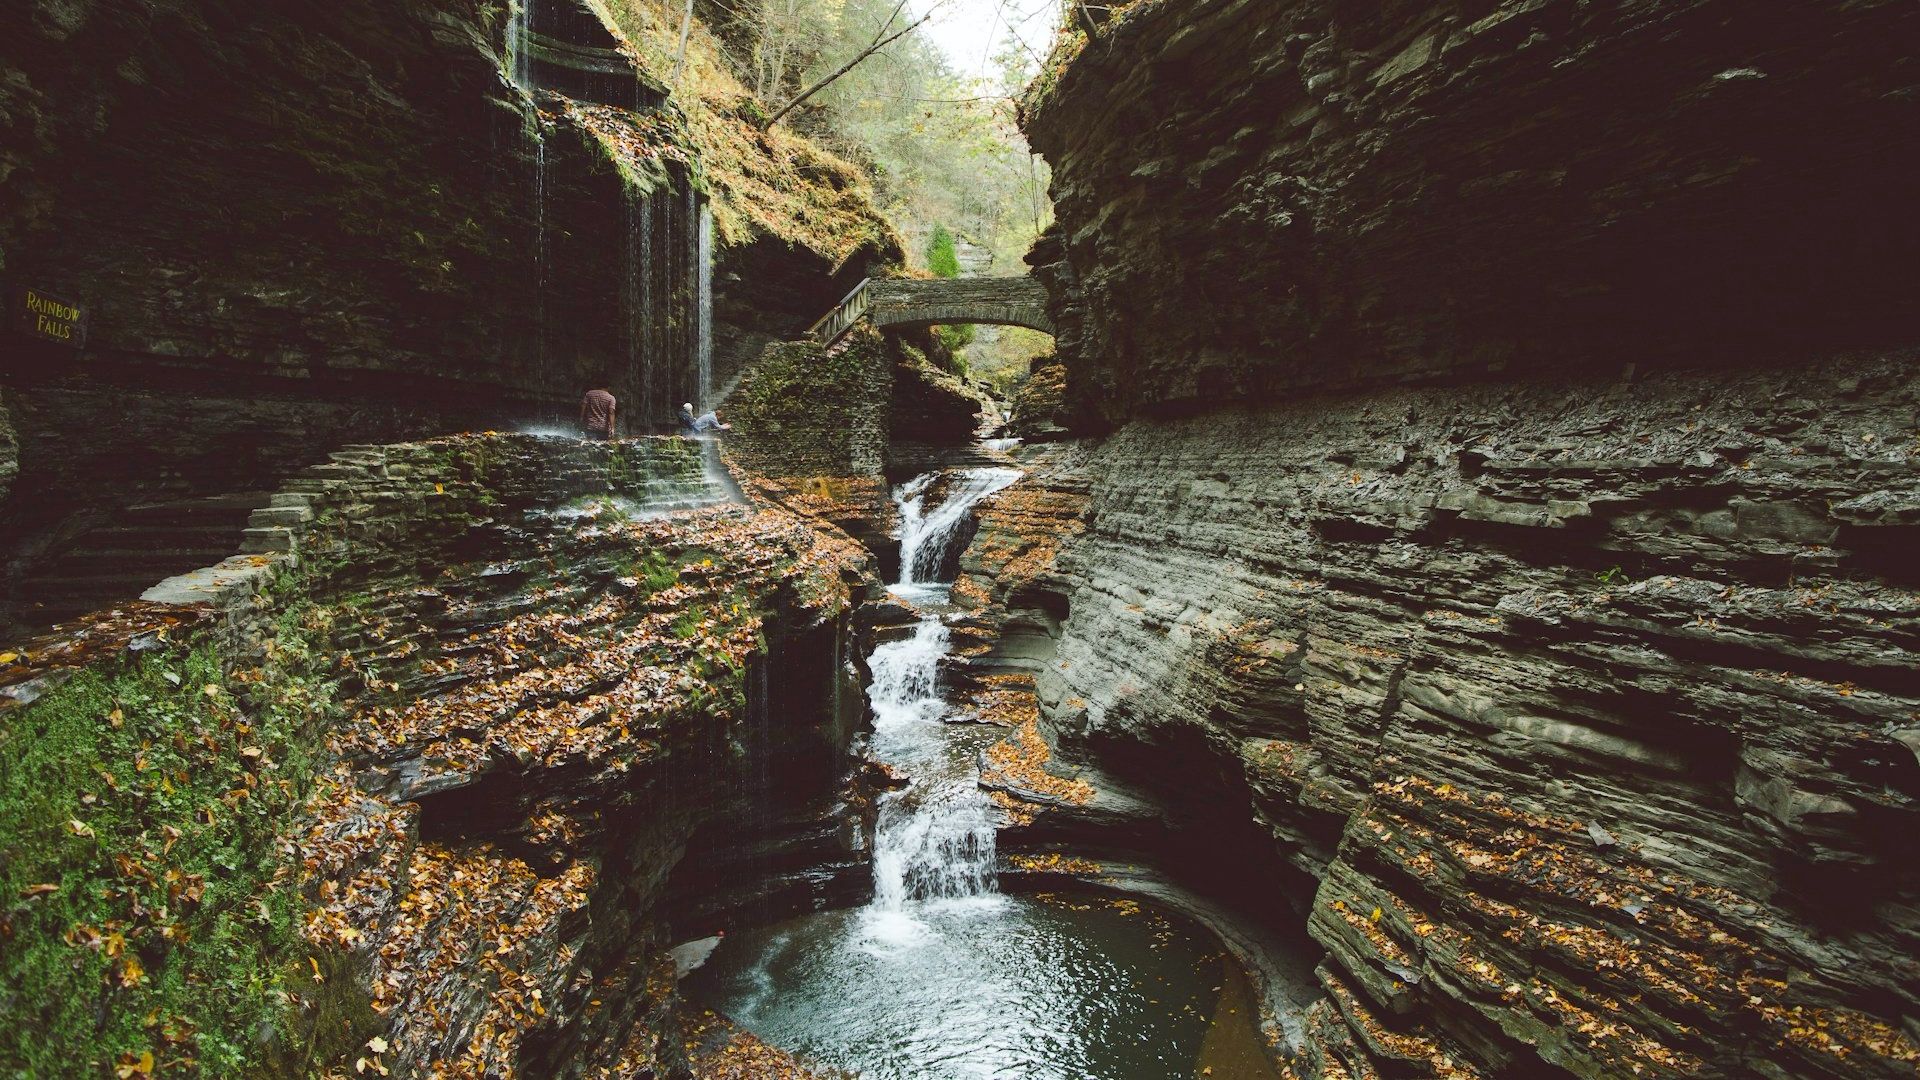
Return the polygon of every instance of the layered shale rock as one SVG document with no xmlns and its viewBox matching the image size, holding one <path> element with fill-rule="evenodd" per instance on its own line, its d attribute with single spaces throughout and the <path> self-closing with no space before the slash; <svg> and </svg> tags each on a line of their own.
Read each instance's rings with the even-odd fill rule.
<svg viewBox="0 0 1920 1080">
<path fill-rule="evenodd" d="M 1355 7 L 1326 0 L 1135 0 L 1088 45 L 1077 35 L 1036 85 L 1024 107 L 1029 139 L 1055 166 L 1056 240 L 1034 254 L 1052 285 L 1061 341 L 1085 406 L 1107 424 L 1142 408 L 1227 399 L 1258 402 L 1308 386 L 1431 375 L 1702 362 L 1788 346 L 1821 348 L 1911 341 L 1917 307 L 1901 270 L 1920 250 L 1920 227 L 1900 207 L 1920 150 L 1916 77 L 1906 43 L 1920 37 L 1920 13 L 1895 2 L 1759 12 L 1735 0 L 1621 6 L 1546 0 Z"/>
<path fill-rule="evenodd" d="M 1054 163 L 1061 227 L 1033 256 L 1053 295 L 1070 424 L 1107 435 L 1043 490 L 1086 492 L 1077 525 L 1025 600 L 980 581 L 980 625 L 1016 627 L 997 653 L 1036 662 L 1039 745 L 1010 739 L 995 784 L 1011 804 L 1007 849 L 1059 870 L 1081 853 L 1153 862 L 1275 927 L 1309 932 L 1319 998 L 1301 1011 L 1268 986 L 1298 1076 L 1895 1077 L 1920 1066 L 1920 884 L 1910 858 L 1920 796 L 1910 548 L 1920 485 L 1911 421 L 1920 398 L 1912 297 L 1888 286 L 1889 259 L 1917 249 L 1911 222 L 1886 225 L 1887 202 L 1915 156 L 1911 9 L 1882 3 L 1766 16 L 1712 1 L 1629 9 L 1557 2 L 1355 9 L 1337 4 L 1140 0 L 1070 46 L 1026 102 L 1033 139 Z"/>
<path fill-rule="evenodd" d="M 1167 849 L 1232 861 L 1230 887 L 1280 920 L 1304 918 L 1323 948 L 1331 1008 L 1317 1015 L 1303 1069 L 1329 1076 L 1407 1057 L 1487 1073 L 1544 1062 L 1580 1075 L 1910 1075 L 1916 1061 L 1915 875 L 1906 855 L 1920 805 L 1920 762 L 1912 749 L 1912 575 L 1883 561 L 1915 493 L 1911 446 L 1885 443 L 1920 398 L 1905 358 L 1724 379 L 1671 376 L 1636 385 L 1579 383 L 1326 397 L 1295 407 L 1127 428 L 1092 454 L 1086 532 L 1060 553 L 1066 615 L 1038 688 L 1056 753 L 1165 820 Z M 1802 391 L 1876 385 L 1875 397 L 1787 422 Z M 1866 476 L 1885 490 L 1850 500 Z"/>
<path fill-rule="evenodd" d="M 86 625 L 75 642 L 38 642 L 8 660 L 9 738 L 105 671 L 167 662 L 176 650 L 210 649 L 228 672 L 203 698 L 253 712 L 296 669 L 308 675 L 309 727 L 286 748 L 207 736 L 204 770 L 267 769 L 236 791 L 243 807 L 257 783 L 304 793 L 298 807 L 248 820 L 257 845 L 298 855 L 262 882 L 238 872 L 225 888 L 301 897 L 298 937 L 264 960 L 254 989 L 283 1019 L 238 1033 L 214 1007 L 155 1019 L 189 1050 L 238 1039 L 243 1061 L 369 1063 L 415 1075 L 686 1076 L 688 1049 L 675 1004 L 671 942 L 710 931 L 700 913 L 752 904 L 813 904 L 837 874 L 862 875 L 863 796 L 848 789 L 848 747 L 862 715 L 850 611 L 874 586 L 865 552 L 793 515 L 716 502 L 699 445 L 671 438 L 602 445 L 498 435 L 356 450 L 305 474 L 274 502 L 282 524 L 257 526 L 254 545 L 283 551 L 239 558 L 157 587 L 149 604 Z M 722 882 L 680 871 L 690 843 L 706 829 L 701 858 L 808 830 L 825 833 L 816 864 L 784 866 L 796 878 Z M 201 954 L 172 941 L 165 916 L 137 900 L 114 932 L 141 951 L 156 986 L 207 977 Z M 57 996 L 59 1001 L 103 998 L 114 1015 L 169 1004 L 128 979 Z M 51 907 L 7 922 L 20 942 L 72 938 Z M 106 829 L 112 804 L 150 797 L 128 785 L 79 810 Z M 62 1052 L 139 1058 L 142 1047 L 96 1039 Z M 111 770 L 135 776 L 150 767 L 140 758 Z M 3 993 L 21 1005 L 11 966 Z M 76 873 L 113 876 L 79 858 Z M 204 823 L 227 828 L 223 804 Z M 150 873 L 166 873 L 170 842 Z"/>
<path fill-rule="evenodd" d="M 88 314 L 84 350 L 9 336 L 0 364 L 19 438 L 19 475 L 0 517 L 6 591 L 116 509 L 151 498 L 262 491 L 338 444 L 566 421 L 587 385 L 610 383 L 634 432 L 669 423 L 675 406 L 698 395 L 702 213 L 713 198 L 713 373 L 723 381 L 769 338 L 794 334 L 897 248 L 855 169 L 798 138 L 764 136 L 672 101 L 634 49 L 613 107 L 544 89 L 515 70 L 509 5 L 474 2 L 342 3 L 286 12 L 231 0 L 82 0 L 24 5 L 0 51 L 0 258 L 9 282 L 73 300 Z M 573 26 L 610 49 L 617 40 L 578 0 L 537 0 L 536 23 Z"/>
</svg>

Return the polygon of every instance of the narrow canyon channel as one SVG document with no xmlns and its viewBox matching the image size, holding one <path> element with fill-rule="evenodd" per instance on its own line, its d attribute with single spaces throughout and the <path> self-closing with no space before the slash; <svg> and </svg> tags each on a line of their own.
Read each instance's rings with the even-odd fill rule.
<svg viewBox="0 0 1920 1080">
<path fill-rule="evenodd" d="M 1916 1080 L 1920 1075 L 1920 545 L 1920 2 L 1183 0 L 15 0 L 0 38 L 0 539 L 0 1080 Z"/>
<path fill-rule="evenodd" d="M 1005 895 L 996 884 L 996 809 L 979 787 L 979 755 L 1005 732 L 967 716 L 942 695 L 940 668 L 950 655 L 951 572 L 979 504 L 1021 479 L 1017 469 L 980 468 L 923 474 L 893 491 L 901 517 L 899 579 L 888 591 L 920 613 L 917 623 L 871 653 L 872 756 L 906 782 L 882 798 L 873 841 L 874 892 L 866 906 L 806 916 L 727 938 L 690 980 L 688 990 L 763 1038 L 819 1064 L 878 1080 L 1157 1080 L 1198 1074 L 1203 1045 L 1221 1061 L 1234 1057 L 1227 1032 L 1254 1037 L 1227 985 L 1240 973 L 1207 931 L 1184 917 L 1132 899 L 1092 894 Z M 1205 1074 L 1259 1078 L 1255 1070 Z M 1210 1035 L 1217 1009 L 1225 1021 Z"/>
</svg>

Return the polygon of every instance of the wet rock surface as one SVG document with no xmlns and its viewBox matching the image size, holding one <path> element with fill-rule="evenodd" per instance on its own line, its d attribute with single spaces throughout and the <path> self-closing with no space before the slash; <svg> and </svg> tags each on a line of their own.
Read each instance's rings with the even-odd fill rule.
<svg viewBox="0 0 1920 1080">
<path fill-rule="evenodd" d="M 1320 998 L 1284 1026 L 1298 1076 L 1910 1077 L 1920 1059 L 1920 979 L 1911 835 L 1920 801 L 1911 647 L 1916 329 L 1912 297 L 1886 287 L 1885 269 L 1920 244 L 1909 223 L 1884 225 L 1886 202 L 1916 157 L 1911 65 L 1889 42 L 1912 36 L 1916 12 L 1887 4 L 1800 10 L 1775 18 L 1714 0 L 1633 8 L 1542 2 L 1426 6 L 1138 0 L 1068 43 L 1024 104 L 1027 129 L 1053 165 L 1060 226 L 1030 257 L 1051 292 L 1065 380 L 1056 414 L 1077 431 L 1110 433 L 1050 488 L 1085 492 L 1079 527 L 1039 576 L 1052 600 L 1037 606 L 983 585 L 981 625 L 1020 625 L 1000 653 L 1038 659 L 1036 762 L 1047 779 L 1093 787 L 1077 806 L 1009 769 L 1003 793 L 1029 852 L 1149 860 L 1272 927 L 1307 929 Z"/>
<path fill-rule="evenodd" d="M 1920 762 L 1912 751 L 1912 574 L 1885 560 L 1917 481 L 1907 425 L 1919 392 L 1906 354 L 1746 375 L 1325 395 L 1294 405 L 1126 427 L 1032 499 L 1057 501 L 1084 484 L 1078 529 L 1041 573 L 1011 576 L 983 597 L 988 621 L 1004 619 L 999 656 L 1038 667 L 1040 763 L 1050 783 L 1089 782 L 1097 792 L 1077 805 L 1014 773 L 1031 850 L 1149 853 L 1281 925 L 1303 921 L 1321 950 L 1324 1001 L 1308 1010 L 1293 1066 L 1303 1075 L 1438 1075 L 1907 1076 L 1916 1064 L 1915 879 L 1909 837 L 1920 809 Z M 970 562 L 1020 549 L 995 522 L 992 511 Z"/>
<path fill-rule="evenodd" d="M 166 583 L 151 601 L 126 606 L 6 654 L 6 708 L 25 707 L 78 670 L 161 645 L 211 641 L 240 689 L 279 669 L 290 636 L 325 675 L 323 763 L 302 813 L 267 823 L 299 861 L 291 886 L 309 901 L 298 930 L 329 995 L 360 996 L 357 1055 L 410 1075 L 681 1076 L 709 1040 L 700 1026 L 683 1038 L 668 947 L 743 909 L 764 918 L 821 904 L 843 877 L 863 883 L 862 824 L 871 797 L 849 751 L 862 716 L 853 607 L 875 587 L 865 551 L 793 514 L 715 501 L 700 444 L 673 438 L 603 444 L 517 436 L 471 436 L 417 444 L 359 447 L 300 477 L 297 521 L 254 529 L 266 551 Z M 287 1000 L 293 1031 L 334 1022 L 304 986 Z"/>
</svg>

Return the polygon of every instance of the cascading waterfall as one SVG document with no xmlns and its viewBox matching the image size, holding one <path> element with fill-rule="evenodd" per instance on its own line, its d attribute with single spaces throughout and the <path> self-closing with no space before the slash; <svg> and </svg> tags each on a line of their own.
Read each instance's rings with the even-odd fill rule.
<svg viewBox="0 0 1920 1080">
<path fill-rule="evenodd" d="M 1017 469 L 968 469 L 957 476 L 955 488 L 939 506 L 929 511 L 924 506 L 927 494 L 938 474 L 923 476 L 902 487 L 897 496 L 903 520 L 901 536 L 901 585 L 915 585 L 936 581 L 962 531 L 960 527 L 976 504 L 1018 480 L 1021 474 Z"/>
<path fill-rule="evenodd" d="M 874 852 L 875 892 L 872 908 L 881 914 L 903 914 L 911 902 L 979 896 L 995 891 L 995 830 L 990 804 L 978 787 L 977 767 L 971 754 L 956 752 L 947 736 L 948 708 L 938 691 L 938 667 L 950 650 L 949 632 L 940 609 L 947 603 L 951 585 L 937 580 L 946 555 L 957 541 L 974 506 L 1021 478 L 1013 469 L 973 469 L 956 474 L 951 490 L 937 508 L 925 513 L 923 504 L 940 476 L 931 473 L 902 486 L 894 494 L 902 513 L 902 574 L 894 592 L 927 610 L 912 636 L 880 645 L 869 658 L 873 679 L 868 695 L 875 714 L 875 756 L 913 779 L 910 788 L 887 795 L 879 809 Z"/>
<path fill-rule="evenodd" d="M 1001 729 L 968 723 L 939 696 L 939 667 L 951 650 L 946 563 L 965 539 L 969 512 L 1022 475 L 1012 469 L 977 469 L 921 477 L 894 492 L 902 514 L 903 572 L 892 592 L 925 613 L 909 635 L 880 645 L 870 654 L 873 756 L 910 781 L 880 801 L 873 851 L 874 892 L 865 908 L 824 912 L 727 937 L 689 987 L 760 1037 L 848 1074 L 879 1080 L 1153 1080 L 1221 1074 L 1260 1078 L 1258 1035 L 1212 1037 L 1206 1017 L 1245 1010 L 1245 1001 L 1220 997 L 1219 943 L 1130 903 L 1064 902 L 999 893 L 996 876 L 995 809 L 979 787 L 978 756 L 1005 734 Z"/>
<path fill-rule="evenodd" d="M 531 96 L 533 89 L 532 62 L 529 41 L 531 30 L 531 5 L 534 0 L 513 0 L 509 5 L 509 18 L 506 35 L 508 70 L 515 85 Z"/>
<path fill-rule="evenodd" d="M 649 333 L 654 319 L 652 277 L 653 263 L 652 240 L 653 199 L 651 193 L 636 186 L 628 186 L 626 200 L 627 228 L 626 234 L 623 299 L 626 310 L 626 343 L 628 354 L 627 396 L 629 408 L 638 406 L 628 419 L 650 424 L 653 416 Z"/>
<path fill-rule="evenodd" d="M 702 411 L 713 406 L 713 230 L 714 224 L 711 206 L 703 201 L 700 206 L 696 262 L 698 286 L 698 332 L 696 358 L 696 402 Z"/>
</svg>

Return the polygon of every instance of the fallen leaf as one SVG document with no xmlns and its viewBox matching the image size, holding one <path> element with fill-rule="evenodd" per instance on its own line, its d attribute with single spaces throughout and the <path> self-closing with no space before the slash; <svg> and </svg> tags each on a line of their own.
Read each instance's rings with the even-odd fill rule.
<svg viewBox="0 0 1920 1080">
<path fill-rule="evenodd" d="M 95 836 L 95 832 L 90 826 L 76 819 L 70 819 L 66 826 L 76 836 L 90 837 Z"/>
</svg>

